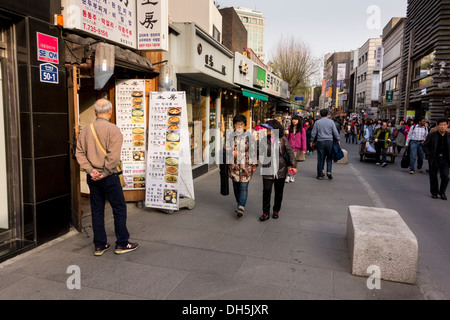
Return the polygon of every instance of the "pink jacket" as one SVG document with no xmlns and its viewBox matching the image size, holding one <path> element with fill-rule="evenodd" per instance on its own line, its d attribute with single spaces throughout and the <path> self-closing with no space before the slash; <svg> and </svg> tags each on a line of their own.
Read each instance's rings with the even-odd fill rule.
<svg viewBox="0 0 450 320">
<path fill-rule="evenodd" d="M 291 133 L 287 136 L 288 140 L 292 147 L 294 151 L 305 151 L 307 150 L 306 141 L 306 132 L 305 128 L 303 128 L 301 133 L 297 132 L 294 136 L 294 133 Z"/>
</svg>

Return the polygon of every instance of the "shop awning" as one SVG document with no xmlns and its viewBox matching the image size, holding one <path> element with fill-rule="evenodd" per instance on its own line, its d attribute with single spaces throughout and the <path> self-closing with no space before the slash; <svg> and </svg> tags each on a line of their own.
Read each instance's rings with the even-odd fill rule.
<svg viewBox="0 0 450 320">
<path fill-rule="evenodd" d="M 93 58 L 98 44 L 103 41 L 96 40 L 88 37 L 87 38 L 74 34 L 68 34 L 65 39 L 68 50 L 66 50 L 65 60 L 66 64 L 72 65 L 81 64 L 82 60 L 86 58 Z M 131 50 L 122 48 L 114 44 L 115 56 L 115 66 L 133 70 L 140 72 L 146 73 L 155 78 L 158 74 L 154 68 L 151 60 L 132 51 Z"/>
<path fill-rule="evenodd" d="M 253 91 L 245 89 L 242 89 L 242 92 L 243 96 L 251 98 L 258 99 L 264 101 L 268 101 L 269 99 L 268 95 L 267 95 Z"/>
</svg>

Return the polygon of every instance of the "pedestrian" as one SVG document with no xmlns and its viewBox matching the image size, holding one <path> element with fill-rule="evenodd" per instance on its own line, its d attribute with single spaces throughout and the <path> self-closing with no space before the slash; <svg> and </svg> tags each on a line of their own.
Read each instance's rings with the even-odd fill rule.
<svg viewBox="0 0 450 320">
<path fill-rule="evenodd" d="M 276 120 L 269 120 L 261 126 L 267 129 L 267 134 L 264 147 L 260 146 L 260 150 L 264 148 L 263 156 L 260 154 L 262 165 L 261 171 L 263 178 L 263 214 L 259 217 L 260 221 L 264 221 L 270 219 L 270 206 L 272 187 L 275 194 L 272 218 L 278 219 L 281 208 L 286 177 L 288 173 L 288 169 L 290 166 L 294 174 L 297 172 L 297 164 L 295 158 L 294 152 L 288 140 L 285 136 L 283 126 Z"/>
<path fill-rule="evenodd" d="M 227 141 L 227 160 L 229 175 L 233 183 L 233 189 L 237 205 L 235 211 L 238 217 L 242 217 L 244 214 L 246 204 L 248 196 L 248 189 L 249 183 L 257 167 L 257 152 L 255 140 L 251 134 L 244 129 L 247 124 L 247 119 L 243 114 L 238 114 L 233 119 L 234 131 L 229 134 Z"/>
<path fill-rule="evenodd" d="M 448 120 L 444 118 L 437 121 L 437 130 L 434 130 L 428 135 L 426 140 L 423 145 L 424 152 L 427 156 L 429 163 L 429 168 L 430 190 L 433 198 L 436 199 L 440 195 L 441 199 L 448 200 L 445 193 L 449 182 L 450 149 L 450 136 Z M 438 178 L 438 172 L 440 172 L 440 178 L 441 182 L 439 187 Z"/>
<path fill-rule="evenodd" d="M 288 131 L 287 137 L 290 144 L 294 152 L 295 156 L 297 162 L 305 161 L 305 152 L 307 152 L 306 130 L 304 128 L 303 124 L 303 120 L 298 116 L 294 116 L 292 119 L 291 125 Z M 288 176 L 286 178 L 286 183 L 295 181 L 295 176 L 288 172 Z"/>
<path fill-rule="evenodd" d="M 390 141 L 391 143 L 391 133 L 387 126 L 387 125 L 386 121 L 382 121 L 381 127 L 374 132 L 374 137 L 373 137 L 375 142 L 376 156 L 377 161 L 376 165 L 378 166 L 381 164 L 382 167 L 385 167 L 387 164 L 386 157 L 387 153 L 387 149 L 389 146 Z"/>
<path fill-rule="evenodd" d="M 96 119 L 93 124 L 95 132 L 88 126 L 83 128 L 77 141 L 76 158 L 81 167 L 87 174 L 87 181 L 90 191 L 90 200 L 92 224 L 94 236 L 93 240 L 95 248 L 94 255 L 101 256 L 106 250 L 110 249 L 110 245 L 107 241 L 104 219 L 105 205 L 105 200 L 108 199 L 113 211 L 115 234 L 116 238 L 115 253 L 122 254 L 136 250 L 139 246 L 138 244 L 129 242 L 129 233 L 126 226 L 127 212 L 127 207 L 124 196 L 122 186 L 120 182 L 116 168 L 119 162 L 122 149 L 123 136 L 119 128 L 110 122 L 112 115 L 112 105 L 110 101 L 105 99 L 101 99 L 95 102 L 95 111 Z M 105 156 L 99 144 L 106 150 L 107 155 Z M 98 136 L 98 142 L 96 141 L 95 134 Z"/>
<path fill-rule="evenodd" d="M 372 119 L 367 119 L 364 128 L 364 136 L 365 140 L 369 140 L 372 136 L 373 132 L 373 123 Z"/>
<path fill-rule="evenodd" d="M 417 124 L 413 126 L 409 132 L 405 145 L 405 149 L 409 149 L 410 157 L 410 169 L 409 173 L 414 175 L 415 171 L 415 163 L 417 158 L 417 168 L 419 172 L 423 172 L 423 169 L 422 169 L 424 157 L 423 144 L 427 137 L 428 133 L 428 129 L 425 125 L 425 119 L 426 118 L 422 117 Z"/>
<path fill-rule="evenodd" d="M 320 112 L 321 119 L 315 122 L 314 127 L 312 131 L 311 141 L 317 141 L 317 150 L 318 154 L 317 159 L 317 179 L 322 180 L 323 178 L 323 172 L 325 159 L 327 163 L 327 176 L 330 180 L 333 179 L 332 174 L 332 159 L 331 154 L 334 141 L 338 142 L 340 145 L 340 137 L 332 120 L 328 118 L 328 110 L 323 108 Z"/>
<path fill-rule="evenodd" d="M 353 120 L 350 127 L 350 134 L 351 140 L 353 144 L 357 144 L 358 127 L 355 120 Z"/>
<path fill-rule="evenodd" d="M 314 149 L 311 144 L 311 135 L 314 122 L 315 121 L 311 118 L 305 120 L 305 124 L 304 126 L 306 131 L 307 143 L 307 150 L 309 153 L 309 155 L 312 155 L 312 153 L 314 150 Z"/>
<path fill-rule="evenodd" d="M 411 129 L 414 124 L 414 123 L 413 119 L 409 118 L 408 119 L 406 122 L 405 129 L 406 136 L 405 139 L 405 143 L 408 136 L 408 135 Z"/>
<path fill-rule="evenodd" d="M 346 141 L 346 143 L 350 143 L 351 139 L 351 125 L 350 121 L 347 121 L 347 124 L 346 122 L 344 130 Z"/>
<path fill-rule="evenodd" d="M 406 131 L 405 122 L 402 118 L 398 124 L 395 128 L 393 132 L 393 137 L 395 145 L 396 143 L 397 149 L 397 156 L 401 156 L 401 149 L 404 148 L 406 141 Z"/>
<path fill-rule="evenodd" d="M 381 124 L 382 120 L 381 119 L 377 119 L 376 123 L 373 129 L 374 131 L 381 127 Z"/>
</svg>

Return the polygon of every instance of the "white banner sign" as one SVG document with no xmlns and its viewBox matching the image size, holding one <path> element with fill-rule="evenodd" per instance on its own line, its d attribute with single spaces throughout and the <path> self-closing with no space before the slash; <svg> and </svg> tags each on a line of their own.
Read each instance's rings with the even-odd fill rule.
<svg viewBox="0 0 450 320">
<path fill-rule="evenodd" d="M 149 139 L 147 165 L 146 207 L 148 207 L 171 210 L 179 210 L 180 195 L 183 195 L 194 200 L 193 180 L 192 175 L 190 152 L 190 137 L 188 127 L 187 119 L 186 92 L 151 92 L 150 96 L 149 119 Z"/>
<path fill-rule="evenodd" d="M 62 0 L 61 4 L 63 8 L 64 24 L 64 28 L 73 29 L 77 29 L 101 37 L 128 47 L 135 48 L 137 43 L 136 30 L 136 0 Z"/>
<path fill-rule="evenodd" d="M 146 139 L 145 130 L 147 121 L 146 121 L 145 80 L 134 80 L 116 80 L 116 123 L 123 135 L 123 143 L 121 157 L 123 164 L 123 174 L 126 185 L 123 190 L 128 190 L 145 189 L 146 163 Z"/>
<path fill-rule="evenodd" d="M 137 19 L 138 17 L 137 27 L 138 45 L 137 49 L 142 50 L 161 50 L 168 51 L 168 0 L 160 0 L 156 1 L 146 0 L 137 0 Z"/>
</svg>

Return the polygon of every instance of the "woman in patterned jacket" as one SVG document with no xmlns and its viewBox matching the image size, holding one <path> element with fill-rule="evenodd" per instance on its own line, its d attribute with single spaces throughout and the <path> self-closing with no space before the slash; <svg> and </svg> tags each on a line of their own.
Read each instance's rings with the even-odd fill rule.
<svg viewBox="0 0 450 320">
<path fill-rule="evenodd" d="M 242 217 L 244 213 L 248 195 L 248 185 L 257 167 L 257 151 L 256 142 L 250 133 L 244 129 L 247 124 L 247 118 L 243 115 L 240 114 L 235 116 L 233 120 L 234 130 L 228 137 L 227 144 L 227 160 L 229 175 L 233 183 L 234 194 L 236 199 L 237 205 L 235 212 L 237 213 L 237 217 Z"/>
</svg>

